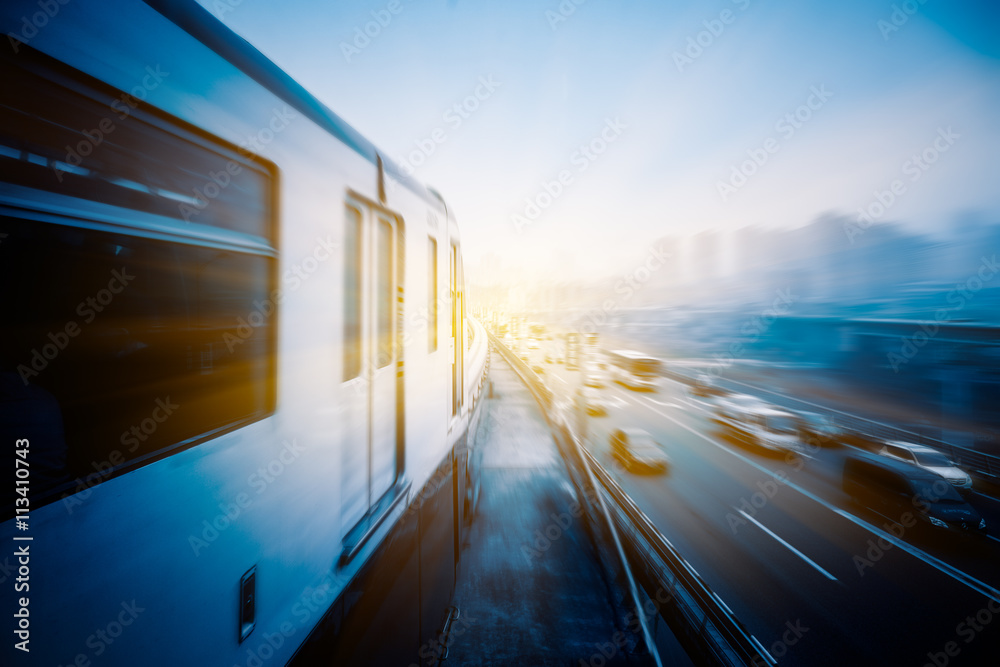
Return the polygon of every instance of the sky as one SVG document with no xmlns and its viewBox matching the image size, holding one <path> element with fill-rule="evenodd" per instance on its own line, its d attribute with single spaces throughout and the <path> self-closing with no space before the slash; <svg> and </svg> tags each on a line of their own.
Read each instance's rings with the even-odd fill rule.
<svg viewBox="0 0 1000 667">
<path fill-rule="evenodd" d="M 523 276 L 581 278 L 609 272 L 659 238 L 754 225 L 796 227 L 832 210 L 856 219 L 899 181 L 897 192 L 876 220 L 903 222 L 925 232 L 942 232 L 966 211 L 1000 222 L 1000 189 L 995 155 L 1000 155 L 1000 3 L 938 0 L 812 2 L 744 0 L 697 2 L 574 0 L 381 0 L 341 2 L 314 0 L 201 0 L 203 4 L 305 86 L 388 155 L 442 193 L 461 225 L 467 270 L 474 281 L 482 257 L 491 254 Z"/>
</svg>

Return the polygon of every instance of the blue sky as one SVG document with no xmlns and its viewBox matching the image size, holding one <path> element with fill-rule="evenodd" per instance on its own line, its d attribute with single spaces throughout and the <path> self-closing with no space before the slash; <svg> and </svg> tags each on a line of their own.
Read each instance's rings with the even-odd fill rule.
<svg viewBox="0 0 1000 667">
<path fill-rule="evenodd" d="M 659 236 L 749 225 L 798 226 L 831 209 L 852 215 L 898 178 L 907 187 L 881 219 L 902 221 L 928 231 L 946 229 L 960 213 L 974 209 L 1000 221 L 998 102 L 1000 93 L 1000 3 L 927 1 L 764 2 L 756 0 L 674 3 L 602 0 L 528 1 L 400 0 L 393 15 L 388 1 L 345 2 L 244 0 L 224 13 L 214 0 L 203 2 L 394 159 L 405 160 L 440 127 L 446 139 L 414 169 L 416 176 L 442 192 L 460 218 L 469 269 L 487 252 L 542 278 L 555 268 L 586 277 L 628 261 Z M 452 106 L 475 92 L 483 78 L 500 84 L 458 125 Z M 544 185 L 568 170 L 568 185 L 535 219 L 527 219 L 527 199 L 545 202 Z M 365 47 L 345 55 L 344 49 L 373 18 L 372 11 L 392 18 Z M 579 147 L 598 138 L 610 119 L 618 129 L 596 160 L 580 159 Z M 732 191 L 732 169 L 764 150 L 768 159 Z M 916 177 L 906 161 L 927 149 L 937 159 Z M 797 112 L 808 120 L 778 125 L 784 115 Z M 950 127 L 951 140 L 933 144 Z M 576 8 L 570 15 L 558 15 L 560 6 Z M 701 52 L 687 46 L 701 38 Z"/>
</svg>

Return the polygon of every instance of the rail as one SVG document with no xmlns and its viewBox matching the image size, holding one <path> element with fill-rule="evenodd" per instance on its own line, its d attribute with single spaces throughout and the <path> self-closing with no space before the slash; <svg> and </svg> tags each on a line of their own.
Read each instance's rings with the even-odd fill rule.
<svg viewBox="0 0 1000 667">
<path fill-rule="evenodd" d="M 763 667 L 778 664 L 756 638 L 750 634 L 733 613 L 617 483 L 603 465 L 578 442 L 565 415 L 553 409 L 551 392 L 531 369 L 490 332 L 490 342 L 523 379 L 540 404 L 566 460 L 581 500 L 592 520 L 601 513 L 596 501 L 609 510 L 617 532 L 625 546 L 632 570 L 647 595 L 659 602 L 663 592 L 667 592 L 668 602 L 657 606 L 659 613 L 688 653 L 699 664 L 733 667 L 748 665 Z"/>
<path fill-rule="evenodd" d="M 635 559 L 641 567 L 641 577 L 652 583 L 658 591 L 667 591 L 677 603 L 673 608 L 677 617 L 671 627 L 678 626 L 687 630 L 684 645 L 694 644 L 698 655 L 720 665 L 757 665 L 776 664 L 763 647 L 669 541 L 655 526 L 589 451 L 582 447 L 576 448 L 594 472 L 605 494 L 613 501 L 609 504 L 617 511 L 616 522 L 635 548 Z"/>
</svg>

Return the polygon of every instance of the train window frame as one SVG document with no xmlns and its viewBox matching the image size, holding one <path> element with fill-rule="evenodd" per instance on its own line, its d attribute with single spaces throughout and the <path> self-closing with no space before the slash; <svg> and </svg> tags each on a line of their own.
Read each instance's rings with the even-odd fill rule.
<svg viewBox="0 0 1000 667">
<path fill-rule="evenodd" d="M 179 435 L 128 458 L 117 448 L 95 468 L 66 469 L 61 479 L 32 497 L 36 507 L 69 498 L 100 484 L 273 416 L 277 404 L 278 290 L 280 185 L 277 165 L 147 102 L 131 98 L 128 113 L 123 115 L 112 104 L 128 96 L 123 91 L 23 44 L 16 61 L 1 63 L 25 84 L 55 95 L 65 95 L 87 110 L 116 117 L 117 127 L 127 127 L 126 136 L 144 136 L 148 142 L 181 147 L 196 159 L 222 161 L 258 178 L 259 234 L 223 225 L 219 216 L 206 222 L 186 219 L 181 208 L 185 198 L 130 179 L 116 183 L 113 170 L 99 175 L 106 182 L 157 197 L 169 198 L 178 213 L 162 214 L 143 207 L 129 207 L 124 200 L 100 201 L 91 195 L 67 194 L 44 182 L 3 180 L 0 190 L 0 214 L 15 228 L 33 230 L 34 237 L 62 239 L 68 232 L 99 245 L 115 238 L 131 242 L 135 252 L 168 252 L 179 258 L 175 263 L 158 267 L 168 275 L 178 275 L 194 252 L 208 251 L 255 265 L 252 286 L 235 293 L 237 302 L 244 296 L 247 307 L 257 299 L 270 299 L 272 307 L 261 326 L 266 332 L 252 366 L 246 402 L 210 428 L 196 421 L 190 429 L 177 428 Z M 58 148 L 42 134 L 18 137 L 20 154 L 15 158 L 9 151 L 3 157 L 23 163 L 43 164 L 54 171 L 68 166 L 51 155 Z M 180 324 L 180 344 L 196 345 L 195 331 L 205 326 L 200 310 L 193 310 L 186 328 Z M 57 116 L 30 115 L 26 109 L 12 104 L 5 113 L 18 114 L 41 126 Z M 101 455 L 99 448 L 74 449 L 74 442 L 67 442 L 65 452 L 84 459 Z M 203 349 L 199 367 L 211 376 L 213 360 L 206 362 Z M 72 125 L 65 131 L 82 135 L 91 128 Z M 68 386 L 79 383 L 71 371 L 66 371 Z M 84 356 L 83 366 L 98 362 L 98 357 Z M 215 386 L 185 379 L 203 390 Z M 156 180 L 159 172 L 146 170 L 142 174 Z M 13 507 L 3 504 L 5 515 L 13 515 Z M 191 172 L 200 184 L 204 174 Z M 136 322 L 150 322 L 140 313 Z M 213 298 L 210 291 L 198 298 Z M 16 325 L 30 329 L 30 323 Z"/>
<path fill-rule="evenodd" d="M 394 355 L 399 353 L 398 331 L 395 321 L 398 315 L 395 300 L 399 278 L 396 269 L 398 258 L 395 219 L 384 215 L 376 215 L 374 219 L 374 246 L 376 272 L 374 276 L 374 296 L 376 305 L 374 317 L 376 350 L 377 350 L 375 371 L 384 368 L 390 364 Z"/>
<path fill-rule="evenodd" d="M 200 191 L 193 197 L 176 189 L 164 189 L 163 184 L 136 182 L 136 173 L 114 179 L 102 174 L 94 174 L 94 181 L 103 184 L 112 183 L 118 187 L 114 192 L 156 195 L 173 203 L 179 212 L 164 215 L 118 204 L 104 204 L 99 200 L 77 195 L 63 195 L 58 191 L 34 184 L 7 186 L 15 195 L 26 190 L 44 191 L 55 200 L 55 205 L 48 207 L 47 212 L 59 213 L 65 210 L 64 200 L 69 199 L 89 202 L 88 210 L 111 221 L 113 225 L 139 233 L 157 234 L 178 240 L 196 238 L 209 243 L 224 243 L 244 247 L 277 250 L 279 197 L 278 170 L 275 164 L 242 146 L 238 146 L 108 84 L 27 45 L 23 44 L 17 57 L 0 49 L 0 64 L 4 76 L 31 75 L 43 87 L 57 87 L 75 101 L 102 111 L 101 123 L 74 130 L 89 147 L 86 154 L 78 144 L 58 147 L 58 156 L 35 154 L 21 146 L 20 162 L 26 167 L 42 165 L 53 173 L 61 185 L 88 170 L 83 162 L 72 163 L 69 148 L 77 149 L 76 159 L 84 159 L 116 139 L 116 129 L 132 126 L 142 127 L 147 134 L 156 138 L 170 137 L 179 145 L 188 145 L 203 154 L 214 153 L 228 160 L 225 166 L 234 170 L 223 175 L 219 172 L 203 174 L 195 183 Z M 266 212 L 259 234 L 201 222 L 195 215 L 235 183 L 237 174 L 244 170 L 267 181 Z M 128 211 L 135 218 L 143 220 L 143 227 L 122 221 L 114 212 Z M 229 186 L 219 187 L 219 179 L 228 178 Z M 111 128 L 100 129 L 104 120 L 109 121 Z M 100 141 L 91 137 L 100 132 Z"/>
</svg>

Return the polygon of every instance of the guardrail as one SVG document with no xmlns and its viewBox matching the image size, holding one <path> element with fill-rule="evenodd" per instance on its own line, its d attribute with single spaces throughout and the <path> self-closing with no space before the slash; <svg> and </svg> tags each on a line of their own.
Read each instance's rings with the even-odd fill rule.
<svg viewBox="0 0 1000 667">
<path fill-rule="evenodd" d="M 623 542 L 636 579 L 650 598 L 660 602 L 662 592 L 668 593 L 668 602 L 658 605 L 658 613 L 669 626 L 680 643 L 697 664 L 730 667 L 750 665 L 761 667 L 778 664 L 756 638 L 749 633 L 724 602 L 713 592 L 696 571 L 638 507 L 598 460 L 580 444 L 565 416 L 552 411 L 552 394 L 537 375 L 490 332 L 490 342 L 522 378 L 541 406 L 567 463 L 581 502 L 593 526 L 606 507 L 615 526 L 610 529 Z"/>
<path fill-rule="evenodd" d="M 1000 483 L 1000 457 L 969 449 L 905 428 L 893 426 L 831 408 L 816 405 L 782 393 L 727 378 L 719 378 L 724 382 L 754 391 L 773 394 L 800 406 L 797 410 L 823 415 L 837 428 L 852 436 L 864 439 L 897 440 L 927 445 L 946 453 L 971 474 L 993 484 Z M 674 370 L 664 370 L 663 376 L 689 385 L 695 379 L 687 374 Z"/>
<path fill-rule="evenodd" d="M 614 508 L 616 523 L 635 548 L 635 559 L 642 565 L 641 578 L 654 584 L 657 590 L 667 590 L 677 602 L 675 609 L 677 615 L 681 616 L 680 623 L 673 623 L 688 630 L 685 644 L 695 643 L 701 656 L 710 656 L 716 665 L 757 665 L 776 664 L 768 653 L 669 541 L 655 526 L 585 447 L 578 447 L 579 452 L 594 472 L 605 494 L 611 499 L 610 507 Z"/>
</svg>

